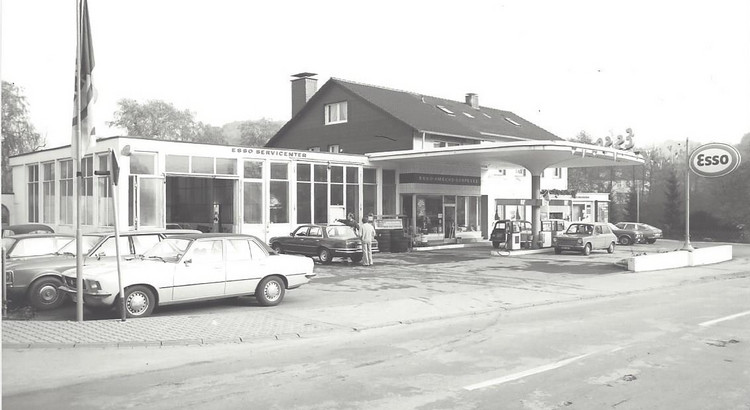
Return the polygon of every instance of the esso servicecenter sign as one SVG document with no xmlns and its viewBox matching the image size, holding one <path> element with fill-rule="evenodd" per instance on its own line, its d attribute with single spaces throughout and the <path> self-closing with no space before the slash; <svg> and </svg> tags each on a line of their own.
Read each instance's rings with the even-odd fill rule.
<svg viewBox="0 0 750 410">
<path fill-rule="evenodd" d="M 741 159 L 739 151 L 734 147 L 730 145 L 721 143 L 710 143 L 701 146 L 695 149 L 690 156 L 689 161 L 689 167 L 695 174 L 705 177 L 718 177 L 726 175 L 732 172 L 739 166 Z"/>
</svg>

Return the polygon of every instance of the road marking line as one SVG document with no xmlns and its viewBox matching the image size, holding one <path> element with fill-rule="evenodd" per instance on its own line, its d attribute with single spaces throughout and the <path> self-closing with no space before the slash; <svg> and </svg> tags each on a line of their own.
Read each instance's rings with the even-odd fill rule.
<svg viewBox="0 0 750 410">
<path fill-rule="evenodd" d="M 728 316 L 708 321 L 700 323 L 699 326 L 707 327 L 708 326 L 725 321 L 731 320 L 736 318 L 748 315 L 750 315 L 750 311 L 747 311 L 743 312 Z"/>
<path fill-rule="evenodd" d="M 586 354 L 563 360 L 554 363 L 541 366 L 506 376 L 471 385 L 463 387 L 465 389 L 471 391 L 520 379 L 529 376 L 562 367 L 573 362 L 592 355 L 595 353 Z"/>
</svg>

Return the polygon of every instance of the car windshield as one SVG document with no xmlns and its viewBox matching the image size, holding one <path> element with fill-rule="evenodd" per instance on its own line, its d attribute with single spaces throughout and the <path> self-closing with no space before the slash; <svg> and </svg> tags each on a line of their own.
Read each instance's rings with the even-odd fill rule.
<svg viewBox="0 0 750 410">
<path fill-rule="evenodd" d="M 187 249 L 193 241 L 185 238 L 171 237 L 172 238 L 167 238 L 161 241 L 144 253 L 144 258 L 167 260 L 167 259 L 178 260 L 183 255 L 184 255 Z"/>
<path fill-rule="evenodd" d="M 566 233 L 569 234 L 585 234 L 589 235 L 593 233 L 593 227 L 592 225 L 580 224 L 573 224 L 567 229 Z"/>
<path fill-rule="evenodd" d="M 84 249 L 84 254 L 88 254 L 92 251 L 94 246 L 98 244 L 104 236 L 102 235 L 82 235 L 82 249 Z M 73 239 L 66 245 L 59 249 L 57 253 L 64 254 L 68 253 L 75 255 L 76 253 L 76 241 L 77 240 Z"/>
<path fill-rule="evenodd" d="M 6 250 L 10 249 L 15 242 L 16 240 L 15 238 L 5 237 L 7 238 L 3 238 L 3 246 Z"/>
<path fill-rule="evenodd" d="M 356 238 L 357 236 L 352 228 L 348 226 L 329 226 L 326 228 L 327 236 L 333 238 L 339 238 L 343 239 Z"/>
</svg>

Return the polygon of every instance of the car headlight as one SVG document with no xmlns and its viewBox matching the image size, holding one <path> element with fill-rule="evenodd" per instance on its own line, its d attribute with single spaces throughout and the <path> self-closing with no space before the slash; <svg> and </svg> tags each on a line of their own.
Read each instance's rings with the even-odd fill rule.
<svg viewBox="0 0 750 410">
<path fill-rule="evenodd" d="M 557 243 L 557 238 L 555 237 L 552 238 L 552 243 Z"/>
<path fill-rule="evenodd" d="M 577 240 L 577 244 L 581 245 L 583 244 L 583 240 L 582 238 L 578 238 Z"/>
<path fill-rule="evenodd" d="M 97 291 L 101 290 L 101 286 L 99 282 L 94 280 L 84 280 L 84 288 L 89 290 L 96 291 Z"/>
</svg>

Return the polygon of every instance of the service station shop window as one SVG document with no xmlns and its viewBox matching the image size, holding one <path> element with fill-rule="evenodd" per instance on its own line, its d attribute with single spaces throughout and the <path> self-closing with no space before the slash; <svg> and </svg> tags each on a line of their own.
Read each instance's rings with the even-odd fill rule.
<svg viewBox="0 0 750 410">
<path fill-rule="evenodd" d="M 191 173 L 208 174 L 214 174 L 214 157 L 207 157 L 193 156 L 191 159 Z"/>
<path fill-rule="evenodd" d="M 42 164 L 42 222 L 55 224 L 55 162 L 49 162 Z"/>
<path fill-rule="evenodd" d="M 288 163 L 270 163 L 270 170 L 271 175 L 270 186 L 270 223 L 289 223 L 289 192 L 288 167 Z"/>
<path fill-rule="evenodd" d="M 28 204 L 28 222 L 39 222 L 39 166 L 35 164 L 27 166 L 28 184 L 27 192 Z"/>
<path fill-rule="evenodd" d="M 358 215 L 359 197 L 359 169 L 356 167 L 348 167 L 346 169 L 346 207 L 345 211 L 347 215 L 350 213 L 354 215 Z"/>
<path fill-rule="evenodd" d="M 155 153 L 140 152 L 131 154 L 131 158 L 129 186 L 128 192 L 129 196 L 129 225 L 134 226 L 161 226 L 163 223 L 163 214 L 164 204 L 163 191 L 164 179 L 157 177 L 149 177 L 157 175 L 156 159 L 157 157 Z M 135 181 L 137 180 L 138 191 L 133 199 Z M 137 206 L 137 216 L 138 220 L 136 222 L 136 214 L 134 206 Z"/>
<path fill-rule="evenodd" d="M 313 217 L 315 223 L 328 223 L 328 166 L 317 164 L 313 166 L 314 191 L 313 200 Z"/>
<path fill-rule="evenodd" d="M 376 169 L 364 168 L 363 171 L 363 214 L 368 215 L 371 213 L 376 214 L 377 210 L 376 206 L 377 202 L 377 178 Z"/>
<path fill-rule="evenodd" d="M 73 224 L 74 214 L 75 216 L 74 199 L 74 195 L 73 191 L 74 187 L 73 162 L 72 160 L 64 160 L 59 163 L 60 168 L 59 195 L 60 200 L 59 205 L 59 212 L 60 224 Z"/>
<path fill-rule="evenodd" d="M 258 224 L 262 223 L 263 217 L 263 161 L 258 161 L 244 160 L 244 166 L 243 175 L 245 179 L 244 184 L 244 223 L 249 224 Z"/>
<path fill-rule="evenodd" d="M 98 225 L 107 226 L 114 226 L 114 214 L 111 203 L 112 191 L 111 193 L 110 175 L 99 175 L 96 177 L 97 181 L 97 195 Z M 109 154 L 97 155 L 97 171 L 111 171 L 109 166 L 110 158 Z"/>
<path fill-rule="evenodd" d="M 384 169 L 382 172 L 382 185 L 383 205 L 382 213 L 386 215 L 391 215 L 396 214 L 396 204 L 397 200 L 396 189 L 396 175 L 395 170 L 390 170 Z M 374 197 L 374 201 L 378 198 Z"/>
<path fill-rule="evenodd" d="M 526 207 L 523 205 L 496 205 L 495 220 L 502 220 L 506 219 L 511 220 L 526 220 Z"/>
<path fill-rule="evenodd" d="M 93 225 L 95 212 L 94 207 L 93 180 L 93 157 L 85 157 L 81 162 L 81 170 L 83 177 L 83 183 L 81 187 L 81 196 L 83 207 L 81 214 L 82 221 L 81 222 L 82 225 Z"/>
<path fill-rule="evenodd" d="M 296 189 L 297 193 L 297 223 L 309 223 L 312 221 L 311 216 L 312 193 L 311 172 L 311 164 L 297 163 L 297 185 Z"/>
</svg>

